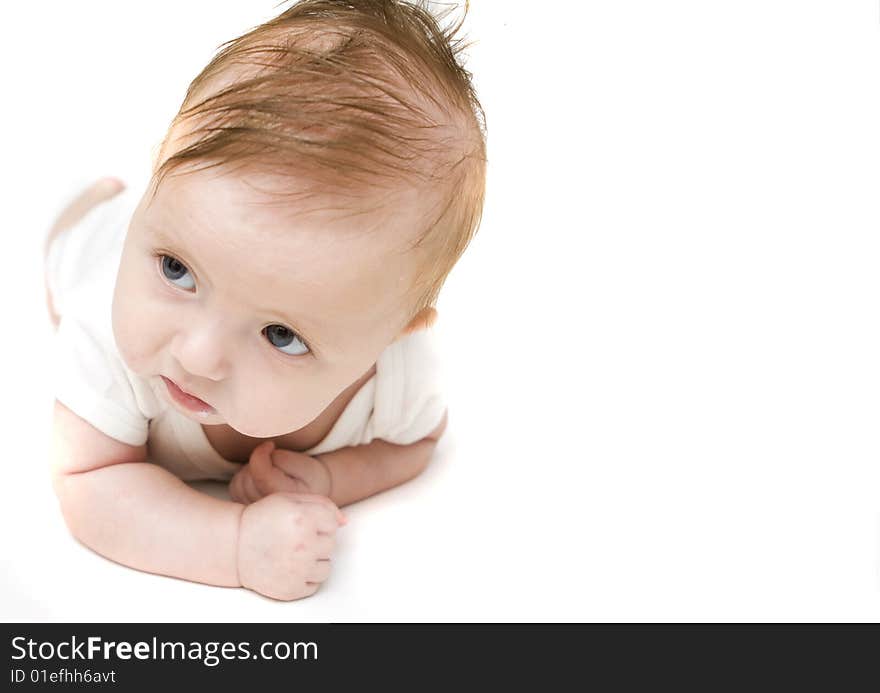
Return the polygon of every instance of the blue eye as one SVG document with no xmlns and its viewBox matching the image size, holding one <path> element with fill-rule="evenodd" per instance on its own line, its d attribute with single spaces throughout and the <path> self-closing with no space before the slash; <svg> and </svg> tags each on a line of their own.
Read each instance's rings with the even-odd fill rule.
<svg viewBox="0 0 880 693">
<path fill-rule="evenodd" d="M 181 288 L 189 290 L 195 286 L 194 282 L 190 275 L 185 281 L 186 286 L 175 283 L 190 274 L 186 267 L 173 257 L 166 255 L 161 255 L 161 264 L 163 274 L 168 280 Z"/>
<path fill-rule="evenodd" d="M 300 355 L 308 352 L 309 348 L 297 334 L 282 325 L 274 324 L 264 328 L 264 333 L 271 344 L 276 347 L 284 353 L 292 355 Z M 285 350 L 293 344 L 293 351 Z"/>
</svg>

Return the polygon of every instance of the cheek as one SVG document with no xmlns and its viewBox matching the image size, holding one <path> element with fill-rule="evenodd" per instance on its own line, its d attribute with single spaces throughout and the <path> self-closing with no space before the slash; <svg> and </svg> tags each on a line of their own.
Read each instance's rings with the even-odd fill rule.
<svg viewBox="0 0 880 693">
<path fill-rule="evenodd" d="M 323 384 L 301 374 L 295 374 L 287 379 L 281 379 L 276 375 L 263 373 L 254 374 L 261 369 L 249 369 L 246 382 L 238 381 L 228 423 L 239 432 L 254 437 L 265 438 L 283 435 L 300 429 L 309 424 L 321 414 L 329 403 L 324 400 L 333 400 L 333 396 Z"/>
<path fill-rule="evenodd" d="M 158 318 L 162 312 L 151 288 L 128 272 L 120 271 L 114 292 L 112 308 L 112 327 L 115 340 L 121 355 L 127 366 L 136 373 L 143 374 L 150 369 L 154 356 L 165 337 L 160 333 L 163 325 L 168 323 Z"/>
</svg>

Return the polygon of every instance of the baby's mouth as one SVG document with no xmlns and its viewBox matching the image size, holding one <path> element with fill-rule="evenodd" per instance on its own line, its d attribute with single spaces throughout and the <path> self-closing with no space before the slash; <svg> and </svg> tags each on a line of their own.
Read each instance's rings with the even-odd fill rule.
<svg viewBox="0 0 880 693">
<path fill-rule="evenodd" d="M 164 376 L 160 376 L 165 384 L 170 397 L 181 406 L 190 411 L 200 414 L 217 414 L 216 410 L 206 402 L 184 391 L 173 381 Z"/>
</svg>

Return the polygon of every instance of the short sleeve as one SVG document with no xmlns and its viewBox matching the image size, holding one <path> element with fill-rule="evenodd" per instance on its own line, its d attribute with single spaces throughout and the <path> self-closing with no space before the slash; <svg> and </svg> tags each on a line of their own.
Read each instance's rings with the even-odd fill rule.
<svg viewBox="0 0 880 693">
<path fill-rule="evenodd" d="M 443 371 L 442 362 L 437 352 L 431 327 L 410 334 L 396 342 L 383 355 L 378 365 L 373 417 L 373 436 L 392 443 L 406 445 L 422 439 L 435 430 L 442 420 L 447 406 L 443 391 Z"/>
<path fill-rule="evenodd" d="M 88 328 L 85 323 L 68 314 L 63 316 L 56 331 L 53 350 L 54 376 L 54 392 L 56 399 L 82 418 L 110 437 L 133 446 L 144 445 L 148 437 L 149 420 L 140 410 L 131 381 L 114 344 L 110 343 L 106 336 Z"/>
<path fill-rule="evenodd" d="M 386 347 L 377 360 L 375 375 L 365 383 L 350 401 L 328 434 L 319 444 L 304 452 L 310 455 L 327 453 L 344 447 L 366 445 L 378 438 L 399 445 L 407 445 L 422 439 L 435 430 L 442 420 L 447 407 L 443 392 L 444 374 L 441 361 L 434 343 L 435 336 L 430 327 L 402 337 Z"/>
</svg>

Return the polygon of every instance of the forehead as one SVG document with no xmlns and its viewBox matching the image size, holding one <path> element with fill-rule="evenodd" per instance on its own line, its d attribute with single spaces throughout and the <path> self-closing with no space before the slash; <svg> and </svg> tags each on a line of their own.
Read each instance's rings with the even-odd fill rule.
<svg viewBox="0 0 880 693">
<path fill-rule="evenodd" d="M 325 332 L 325 341 L 336 330 L 351 332 L 354 326 L 396 319 L 412 281 L 416 262 L 409 247 L 418 220 L 415 199 L 399 194 L 373 199 L 369 205 L 353 208 L 350 200 L 328 194 L 281 198 L 278 190 L 297 192 L 290 182 L 256 174 L 229 175 L 211 169 L 166 177 L 141 215 L 145 233 L 179 242 L 212 289 L 264 310 L 277 310 L 308 319 Z"/>
</svg>

